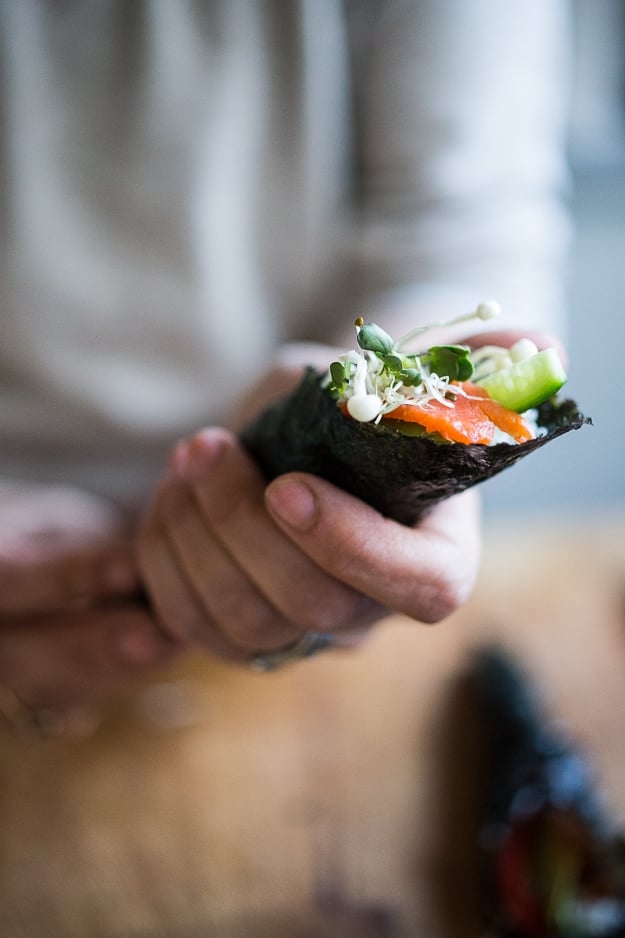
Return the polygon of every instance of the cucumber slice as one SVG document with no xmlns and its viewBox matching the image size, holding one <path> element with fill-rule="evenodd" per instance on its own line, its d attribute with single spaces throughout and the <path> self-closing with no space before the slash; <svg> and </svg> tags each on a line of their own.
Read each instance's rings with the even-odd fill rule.
<svg viewBox="0 0 625 938">
<path fill-rule="evenodd" d="M 556 393 L 566 382 L 567 376 L 557 352 L 554 348 L 549 348 L 512 365 L 492 373 L 480 381 L 479 385 L 487 391 L 492 398 L 511 410 L 521 413 L 531 408 L 536 407 Z"/>
</svg>

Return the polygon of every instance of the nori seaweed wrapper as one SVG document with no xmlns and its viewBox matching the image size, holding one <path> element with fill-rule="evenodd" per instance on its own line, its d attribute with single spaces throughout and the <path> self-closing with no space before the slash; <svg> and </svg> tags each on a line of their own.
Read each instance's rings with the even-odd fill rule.
<svg viewBox="0 0 625 938">
<path fill-rule="evenodd" d="M 437 442 L 428 436 L 409 436 L 385 424 L 362 423 L 345 416 L 322 385 L 320 376 L 310 368 L 291 394 L 259 415 L 242 433 L 242 442 L 270 480 L 289 471 L 302 471 L 317 475 L 365 501 L 386 516 L 410 526 L 426 515 L 435 504 L 491 477 L 557 437 L 590 422 L 571 400 L 545 402 L 539 409 L 538 424 L 547 432 L 530 441 L 518 444 L 500 443 L 492 445 Z"/>
<path fill-rule="evenodd" d="M 520 667 L 505 651 L 495 647 L 483 649 L 474 660 L 470 675 L 483 740 L 481 818 L 479 840 L 482 909 L 489 928 L 500 938 L 625 938 L 625 838 L 612 816 L 589 758 L 563 728 L 545 715 L 535 687 Z"/>
</svg>

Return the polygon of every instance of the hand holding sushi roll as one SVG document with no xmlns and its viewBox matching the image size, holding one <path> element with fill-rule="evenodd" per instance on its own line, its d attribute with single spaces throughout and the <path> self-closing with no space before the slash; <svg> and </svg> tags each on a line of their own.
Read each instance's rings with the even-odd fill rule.
<svg viewBox="0 0 625 938">
<path fill-rule="evenodd" d="M 560 399 L 557 394 L 567 377 L 556 346 L 538 349 L 546 337 L 499 333 L 499 345 L 476 343 L 433 345 L 414 351 L 405 347 L 416 338 L 421 339 L 431 327 L 420 327 L 396 341 L 375 323 L 366 324 L 356 319 L 358 348 L 342 353 L 321 376 L 310 368 L 295 391 L 258 416 L 243 432 L 243 441 L 269 479 L 288 471 L 312 472 L 354 494 L 389 518 L 411 525 L 424 517 L 436 504 L 493 476 L 564 433 L 588 423 L 573 401 Z M 499 313 L 498 303 L 488 302 L 446 324 L 452 326 L 474 318 L 487 319 Z"/>
<path fill-rule="evenodd" d="M 177 468 L 162 485 L 153 502 L 140 539 L 140 568 L 153 605 L 164 630 L 182 642 L 195 642 L 228 659 L 246 662 L 257 654 L 289 647 L 308 632 L 329 634 L 334 644 L 350 644 L 392 609 L 429 623 L 446 617 L 467 598 L 473 584 L 479 557 L 478 507 L 473 493 L 448 501 L 415 529 L 395 523 L 353 496 L 309 473 L 288 473 L 267 486 L 264 475 L 234 435 L 216 427 L 196 435 L 177 455 Z"/>
<path fill-rule="evenodd" d="M 392 610 L 424 622 L 442 621 L 469 596 L 479 562 L 479 526 L 476 493 L 454 494 L 454 488 L 423 501 L 400 498 L 398 512 L 382 491 L 377 503 L 358 492 L 359 474 L 366 475 L 376 457 L 361 465 L 352 451 L 350 487 L 334 469 L 342 457 L 327 452 L 332 427 L 314 411 L 303 415 L 303 431 L 296 421 L 308 394 L 305 378 L 303 397 L 300 388 L 244 430 L 241 439 L 220 427 L 204 430 L 177 448 L 169 471 L 153 501 L 139 540 L 140 567 L 150 598 L 164 630 L 180 642 L 197 642 L 225 658 L 241 661 L 283 649 L 318 647 L 305 636 L 322 636 L 337 645 L 353 642 Z M 536 436 L 523 417 L 495 402 L 483 391 L 451 384 L 449 373 L 434 391 L 434 379 L 417 358 L 396 362 L 397 347 L 378 349 L 392 369 L 406 370 L 405 380 L 382 379 L 373 343 L 390 342 L 376 326 L 363 339 L 358 325 L 362 356 L 346 354 L 339 359 L 344 387 L 336 367 L 325 382 L 314 375 L 311 385 L 340 425 L 373 426 L 386 405 L 395 423 L 398 409 L 415 408 L 404 388 L 415 388 L 419 374 L 428 397 L 447 412 L 455 399 L 478 401 L 482 424 L 496 430 L 482 406 L 499 422 L 505 410 L 507 427 L 527 442 Z M 448 369 L 459 367 L 468 379 L 469 347 L 438 347 Z M 289 381 L 283 368 L 263 381 L 263 398 Z M 491 438 L 455 446 L 432 444 L 443 461 L 447 450 L 473 452 L 475 442 L 484 448 Z M 383 444 L 380 459 L 391 494 L 396 454 L 387 463 Z M 527 336 L 522 361 L 540 354 Z M 308 433 L 309 417 L 316 424 L 311 445 L 297 437 Z M 491 347 L 490 355 L 503 360 L 508 354 L 503 346 Z M 403 444 L 423 443 L 422 438 L 401 434 Z M 372 364 L 377 384 L 361 371 Z M 376 413 L 363 410 L 374 399 Z M 461 480 L 458 493 L 468 485 Z M 443 424 L 438 418 L 437 437 Z"/>
</svg>

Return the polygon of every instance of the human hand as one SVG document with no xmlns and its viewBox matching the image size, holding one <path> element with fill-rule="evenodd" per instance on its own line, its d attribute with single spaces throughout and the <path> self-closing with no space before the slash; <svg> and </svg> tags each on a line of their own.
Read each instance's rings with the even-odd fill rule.
<svg viewBox="0 0 625 938">
<path fill-rule="evenodd" d="M 113 695 L 127 690 L 146 669 L 168 663 L 177 649 L 155 629 L 152 614 L 135 602 L 121 600 L 116 603 L 4 620 L 0 626 L 0 724 L 19 729 L 35 729 L 39 735 L 81 735 L 96 728 L 101 706 Z"/>
<path fill-rule="evenodd" d="M 110 503 L 75 489 L 2 482 L 0 486 L 0 717 L 15 723 L 28 713 L 45 713 L 48 724 L 53 714 L 56 728 L 76 722 L 77 714 L 84 723 L 84 707 L 123 687 L 141 666 L 149 665 L 168 653 L 171 645 L 158 633 L 148 612 L 131 601 L 138 583 L 131 554 L 128 523 Z"/>
<path fill-rule="evenodd" d="M 307 632 L 332 634 L 335 644 L 344 644 L 393 610 L 423 621 L 440 621 L 465 601 L 475 580 L 479 558 L 478 498 L 474 490 L 442 503 L 414 530 L 385 519 L 364 504 L 316 478 L 300 474 L 284 475 L 266 488 L 262 476 L 231 434 L 213 428 L 180 445 L 172 461 L 172 470 L 156 494 L 141 534 L 139 553 L 141 569 L 164 629 L 179 639 L 199 642 L 221 655 L 241 661 L 263 652 L 287 647 Z M 327 349 L 296 346 L 247 399 L 235 427 L 278 395 L 286 393 L 299 377 L 301 360 L 325 365 L 332 358 Z M 468 338 L 466 343 L 512 345 L 521 333 L 499 331 Z M 558 343 L 552 336 L 529 334 L 539 348 Z"/>
<path fill-rule="evenodd" d="M 171 471 L 158 489 L 142 527 L 138 547 L 139 568 L 163 630 L 179 641 L 192 641 L 227 659 L 248 663 L 255 655 L 289 646 L 307 632 L 331 634 L 336 645 L 348 644 L 393 610 L 425 622 L 435 622 L 451 614 L 468 596 L 476 574 L 479 555 L 478 500 L 472 491 L 442 503 L 416 528 L 405 527 L 381 516 L 372 508 L 321 479 L 301 473 L 287 474 L 267 485 L 256 465 L 230 432 L 216 428 L 203 431 L 176 449 Z"/>
<path fill-rule="evenodd" d="M 70 487 L 32 485 L 26 483 L 1 481 L 0 486 L 0 621 L 7 616 L 38 613 L 72 607 L 78 604 L 130 594 L 138 588 L 130 549 L 128 525 L 121 513 L 106 500 Z"/>
</svg>

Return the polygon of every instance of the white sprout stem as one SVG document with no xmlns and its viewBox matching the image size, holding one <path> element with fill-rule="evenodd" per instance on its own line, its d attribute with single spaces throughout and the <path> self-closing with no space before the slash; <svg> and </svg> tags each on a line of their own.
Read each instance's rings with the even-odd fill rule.
<svg viewBox="0 0 625 938">
<path fill-rule="evenodd" d="M 351 350 L 341 355 L 341 360 L 351 366 L 347 384 L 341 395 L 350 416 L 361 422 L 379 421 L 404 404 L 415 407 L 427 407 L 430 402 L 436 402 L 452 410 L 457 396 L 471 397 L 461 386 L 452 384 L 449 377 L 430 373 L 428 367 L 422 367 L 417 355 L 414 363 L 420 374 L 419 386 L 404 384 L 374 351 L 360 347 L 356 350 Z M 475 369 L 475 377 L 479 373 L 487 374 L 510 363 L 510 350 L 499 346 L 487 345 L 474 350 L 471 355 Z M 472 312 L 456 317 L 449 322 L 436 324 L 440 326 L 451 325 L 475 319 L 487 320 L 499 314 L 500 308 L 496 301 L 482 303 Z M 397 352 L 403 344 L 437 326 L 415 328 L 392 347 Z M 524 345 L 518 348 L 519 357 L 529 354 L 529 348 Z M 357 334 L 361 331 L 357 320 Z"/>
<path fill-rule="evenodd" d="M 451 320 L 446 321 L 415 328 L 400 338 L 395 345 L 396 351 L 401 351 L 404 346 L 414 339 L 436 328 L 443 328 L 477 319 L 485 321 L 500 315 L 501 307 L 494 301 L 486 301 L 479 304 L 476 309 L 468 313 L 463 314 Z"/>
<path fill-rule="evenodd" d="M 493 345 L 484 345 L 472 350 L 471 357 L 474 363 L 485 358 L 495 358 L 504 355 L 508 355 L 509 351 L 508 347 Z"/>
<path fill-rule="evenodd" d="M 368 373 L 366 358 L 362 355 L 357 365 L 353 380 L 352 390 L 353 396 L 358 396 L 367 394 L 367 381 Z"/>
</svg>

